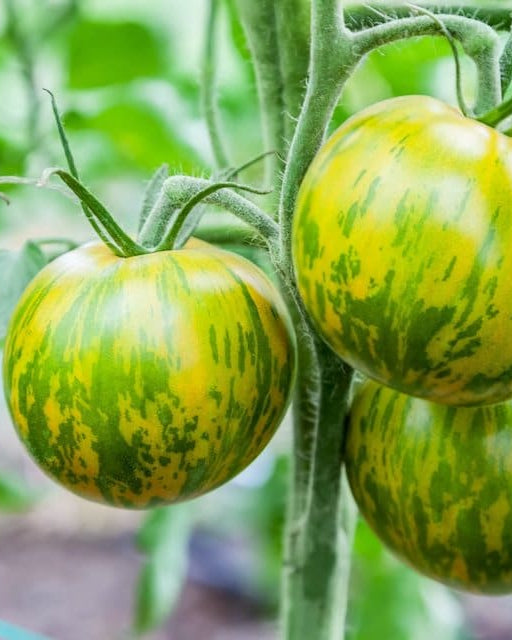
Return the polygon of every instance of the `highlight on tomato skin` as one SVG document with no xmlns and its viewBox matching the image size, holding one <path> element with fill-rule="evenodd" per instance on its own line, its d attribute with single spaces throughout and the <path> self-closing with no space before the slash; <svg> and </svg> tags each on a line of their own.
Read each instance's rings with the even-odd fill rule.
<svg viewBox="0 0 512 640">
<path fill-rule="evenodd" d="M 428 96 L 406 96 L 380 102 L 356 114 L 341 126 L 320 150 L 301 185 L 293 226 L 293 259 L 299 290 L 313 323 L 330 347 L 344 360 L 370 378 L 408 394 L 455 406 L 490 404 L 506 400 L 512 396 L 512 252 L 512 227 L 509 208 L 512 200 L 512 142 L 509 137 L 481 123 L 465 117 L 451 107 Z"/>
<path fill-rule="evenodd" d="M 369 380 L 356 392 L 349 419 L 346 443 L 346 469 L 352 492 L 362 515 L 385 545 L 415 569 L 451 587 L 482 594 L 512 593 L 512 402 L 479 407 L 448 407 L 405 395 Z"/>
<path fill-rule="evenodd" d="M 11 416 L 21 439 L 39 466 L 60 484 L 83 497 L 115 506 L 141 508 L 187 500 L 213 489 L 240 473 L 266 446 L 282 420 L 288 404 L 295 377 L 295 338 L 288 312 L 277 290 L 264 273 L 244 258 L 193 239 L 183 249 L 123 258 L 115 256 L 104 244 L 85 245 L 56 259 L 39 273 L 26 290 L 13 315 L 6 340 L 3 367 L 5 392 Z"/>
</svg>

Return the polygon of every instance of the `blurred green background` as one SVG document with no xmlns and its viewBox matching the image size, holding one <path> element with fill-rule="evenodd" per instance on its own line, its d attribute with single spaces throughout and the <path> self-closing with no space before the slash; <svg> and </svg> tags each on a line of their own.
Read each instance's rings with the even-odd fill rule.
<svg viewBox="0 0 512 640">
<path fill-rule="evenodd" d="M 117 511 L 87 503 L 57 488 L 40 474 L 18 444 L 2 401 L 0 414 L 0 618 L 59 640 L 128 638 L 133 621 L 152 638 L 195 639 L 274 638 L 290 435 L 289 422 L 285 423 L 267 451 L 236 481 L 188 506 L 160 510 L 148 515 Z M 4 0 L 0 7 L 0 175 L 18 175 L 37 178 L 46 167 L 65 165 L 45 88 L 55 92 L 82 178 L 128 229 L 135 229 L 135 215 L 151 172 L 166 161 L 173 172 L 208 175 L 213 160 L 199 105 L 199 75 L 207 1 L 153 0 L 145 3 L 135 0 Z M 417 575 L 388 554 L 363 523 L 359 524 L 355 544 L 349 620 L 349 640 L 498 640 L 512 637 L 511 600 L 464 597 Z M 0 204 L 0 310 L 12 300 L 45 258 L 43 248 L 25 241 L 56 237 L 84 241 L 92 234 L 77 205 L 59 192 L 30 186 L 3 188 L 12 204 Z M 375 101 L 400 94 L 430 94 L 455 104 L 454 63 L 444 38 L 424 38 L 378 50 L 360 67 L 348 85 L 334 116 L 333 128 L 352 113 Z M 218 97 L 231 157 L 239 164 L 262 151 L 254 77 L 240 25 L 226 8 L 218 30 Z M 475 96 L 474 68 L 463 58 L 464 88 L 468 102 Z M 254 170 L 250 178 L 261 184 L 261 172 Z"/>
</svg>

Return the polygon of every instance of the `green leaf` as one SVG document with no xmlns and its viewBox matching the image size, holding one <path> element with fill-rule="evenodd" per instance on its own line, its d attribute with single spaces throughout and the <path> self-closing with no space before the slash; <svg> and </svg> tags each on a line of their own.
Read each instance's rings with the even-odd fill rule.
<svg viewBox="0 0 512 640">
<path fill-rule="evenodd" d="M 462 614 L 460 606 L 448 589 L 442 585 L 421 576 L 390 554 L 383 546 L 364 521 L 360 519 L 355 540 L 351 583 L 348 630 L 347 640 L 380 640 L 384 638 L 393 638 L 393 640 L 456 640 L 462 620 Z"/>
<path fill-rule="evenodd" d="M 125 83 L 140 77 L 153 77 L 164 73 L 165 65 L 162 53 L 163 47 L 156 34 L 140 23 L 128 22 L 104 22 L 82 21 L 77 24 L 70 37 L 68 61 L 68 84 L 73 89 L 87 89 Z"/>
<path fill-rule="evenodd" d="M 181 136 L 178 132 L 173 130 L 167 119 L 155 109 L 145 103 L 125 102 L 109 106 L 86 123 L 94 130 L 103 132 L 109 138 L 116 148 L 122 161 L 126 164 L 150 170 L 159 165 L 167 163 L 174 168 L 179 168 L 180 172 L 189 173 L 202 164 L 198 159 L 197 155 Z"/>
<path fill-rule="evenodd" d="M 0 510 L 8 512 L 20 512 L 25 511 L 33 506 L 40 498 L 42 494 L 31 489 L 19 478 L 1 472 L 0 477 Z"/>
<path fill-rule="evenodd" d="M 137 587 L 134 628 L 139 633 L 149 631 L 161 625 L 173 611 L 183 587 L 186 577 L 188 561 L 188 543 L 193 521 L 193 513 L 189 504 L 157 509 L 149 514 L 138 534 L 137 542 L 140 549 L 147 553 L 147 560 L 140 574 Z"/>
<path fill-rule="evenodd" d="M 22 174 L 24 169 L 24 161 L 26 158 L 26 152 L 22 149 L 16 146 L 8 140 L 0 136 L 0 175 L 13 175 Z"/>
<path fill-rule="evenodd" d="M 34 242 L 28 242 L 18 251 L 0 250 L 0 272 L 2 276 L 3 287 L 0 291 L 0 348 L 5 339 L 9 319 L 19 298 L 28 284 L 33 278 L 46 264 L 47 260 L 42 250 Z"/>
<path fill-rule="evenodd" d="M 247 41 L 236 6 L 235 0 L 227 0 L 226 4 L 228 12 L 231 38 L 235 49 L 244 60 L 250 60 L 251 57 Z"/>
</svg>

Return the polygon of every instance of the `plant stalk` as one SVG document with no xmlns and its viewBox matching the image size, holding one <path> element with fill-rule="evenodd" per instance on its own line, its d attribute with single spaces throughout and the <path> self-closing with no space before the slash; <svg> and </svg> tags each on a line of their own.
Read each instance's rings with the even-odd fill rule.
<svg viewBox="0 0 512 640">
<path fill-rule="evenodd" d="M 210 0 L 209 12 L 207 20 L 205 43 L 202 62 L 201 101 L 203 114 L 207 127 L 214 156 L 217 169 L 222 169 L 229 165 L 228 155 L 225 149 L 221 133 L 218 109 L 216 99 L 216 76 L 215 72 L 217 62 L 216 57 L 215 36 L 219 7 L 219 0 Z"/>
<path fill-rule="evenodd" d="M 289 514 L 286 561 L 284 569 L 282 623 L 284 640 L 341 640 L 344 627 L 350 567 L 350 550 L 355 518 L 354 512 L 344 505 L 347 496 L 341 492 L 342 453 L 345 415 L 347 410 L 351 375 L 350 370 L 323 345 L 317 343 L 315 348 L 318 360 L 319 383 L 315 420 L 310 413 L 307 428 L 311 433 L 309 441 L 302 439 L 303 452 L 296 443 L 295 464 L 301 466 L 305 460 L 309 471 L 308 484 L 304 484 L 303 477 L 296 470 L 294 476 L 294 511 Z M 299 431 L 304 432 L 304 414 L 297 414 L 295 419 L 301 421 Z M 300 376 L 311 377 L 301 368 L 305 361 L 299 357 Z"/>
<path fill-rule="evenodd" d="M 265 165 L 265 182 L 276 187 L 279 183 L 282 166 L 282 160 L 285 156 L 286 147 L 284 91 L 281 64 L 281 46 L 277 28 L 275 0 L 236 0 L 237 9 L 244 28 L 255 69 L 263 131 L 263 140 L 264 150 L 275 150 L 277 155 L 267 157 Z"/>
<path fill-rule="evenodd" d="M 213 183 L 207 180 L 188 176 L 172 176 L 165 181 L 159 197 L 153 209 L 148 216 L 139 236 L 139 242 L 145 247 L 156 247 L 166 235 L 169 226 L 172 222 L 180 207 L 201 192 L 211 187 Z M 267 214 L 251 201 L 229 189 L 224 188 L 209 195 L 203 200 L 207 204 L 213 204 L 223 208 L 251 226 L 263 237 L 266 242 L 275 243 L 278 236 L 278 228 L 276 222 Z"/>
<path fill-rule="evenodd" d="M 474 109 L 476 113 L 480 114 L 491 109 L 501 101 L 501 85 L 499 60 L 500 56 L 500 47 L 499 36 L 491 27 L 476 20 L 462 16 L 446 14 L 436 14 L 452 36 L 460 42 L 467 55 L 473 59 L 477 68 L 478 82 L 478 90 L 477 99 Z M 439 26 L 427 16 L 415 16 L 382 23 L 359 32 L 354 33 L 354 46 L 358 56 L 362 57 L 371 51 L 385 44 L 417 36 L 443 34 Z"/>
</svg>

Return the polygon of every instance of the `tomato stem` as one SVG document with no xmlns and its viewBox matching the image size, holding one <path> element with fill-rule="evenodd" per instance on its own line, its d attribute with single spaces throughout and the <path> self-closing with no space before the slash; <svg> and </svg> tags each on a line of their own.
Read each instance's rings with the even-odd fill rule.
<svg viewBox="0 0 512 640">
<path fill-rule="evenodd" d="M 459 54 L 453 37 L 440 18 L 433 13 L 422 7 L 417 6 L 413 4 L 407 3 L 410 8 L 431 18 L 439 27 L 441 31 L 445 36 L 452 51 L 455 65 L 456 87 L 457 100 L 460 110 L 464 116 L 470 116 L 470 111 L 465 102 L 462 87 L 462 74 Z"/>
<path fill-rule="evenodd" d="M 512 26 L 511 30 L 503 48 L 500 60 L 500 71 L 503 96 L 505 94 L 511 83 L 512 79 Z"/>
<path fill-rule="evenodd" d="M 159 197 L 152 211 L 148 217 L 139 237 L 139 241 L 146 247 L 163 248 L 163 237 L 169 233 L 170 225 L 174 225 L 178 211 L 200 192 L 211 188 L 215 184 L 210 181 L 189 176 L 172 176 L 166 180 Z M 278 228 L 276 223 L 270 216 L 249 200 L 225 187 L 219 187 L 220 190 L 214 190 L 207 195 L 201 197 L 205 203 L 220 206 L 251 226 L 264 238 L 266 242 L 272 244 L 276 242 L 278 235 Z M 232 185 L 236 188 L 240 188 L 239 183 L 222 183 Z M 178 235 L 176 239 L 180 244 L 183 240 L 183 236 Z M 165 240 L 166 247 L 170 240 Z"/>
<path fill-rule="evenodd" d="M 145 191 L 141 211 L 139 219 L 138 232 L 140 234 L 144 225 L 154 206 L 162 189 L 166 179 L 169 177 L 169 165 L 165 163 L 156 170 L 148 184 Z"/>
<path fill-rule="evenodd" d="M 317 343 L 315 347 L 318 355 L 320 377 L 316 401 L 308 414 L 309 418 L 307 426 L 301 421 L 301 440 L 295 439 L 298 445 L 306 446 L 306 451 L 295 448 L 295 465 L 302 465 L 300 454 L 308 455 L 307 485 L 298 469 L 295 473 L 294 499 L 295 519 L 290 518 L 288 528 L 287 565 L 284 585 L 284 596 L 287 601 L 283 610 L 284 639 L 289 640 L 330 640 L 343 637 L 350 566 L 350 552 L 356 519 L 353 504 L 341 480 L 344 421 L 347 409 L 351 376 L 347 367 L 324 346 Z M 299 359 L 299 376 L 305 376 L 306 385 L 311 382 L 309 373 L 303 369 Z M 309 436 L 305 439 L 304 426 Z"/>
<path fill-rule="evenodd" d="M 283 98 L 285 111 L 284 124 L 285 136 L 284 140 L 287 148 L 293 136 L 306 91 L 308 75 L 310 44 L 310 0 L 277 0 L 274 4 L 277 31 L 279 35 L 280 63 L 283 87 Z"/>
<path fill-rule="evenodd" d="M 206 123 L 215 161 L 218 168 L 223 168 L 229 166 L 229 162 L 227 153 L 223 143 L 223 139 L 220 130 L 219 114 L 216 103 L 215 94 L 216 75 L 215 73 L 217 64 L 216 55 L 216 41 L 215 34 L 218 18 L 219 0 L 210 0 L 205 35 L 205 44 L 202 59 L 201 88 L 201 103 L 203 115 Z"/>
<path fill-rule="evenodd" d="M 181 247 L 192 233 L 193 227 L 188 235 L 183 233 L 185 223 L 193 209 L 197 205 L 207 197 L 221 189 L 230 188 L 234 188 L 253 193 L 264 194 L 269 192 L 255 189 L 251 187 L 232 182 L 219 182 L 206 187 L 194 195 L 185 203 L 177 214 L 168 231 L 161 242 L 156 248 L 156 251 L 169 250 Z"/>
<path fill-rule="evenodd" d="M 499 105 L 496 108 L 492 109 L 477 119 L 483 123 L 494 128 L 507 118 L 512 115 L 512 98 L 508 98 L 510 99 L 504 101 Z"/>
<path fill-rule="evenodd" d="M 381 2 L 367 2 L 363 4 L 354 4 L 344 9 L 348 25 L 354 30 L 361 30 L 367 27 L 369 22 L 378 23 L 387 22 L 409 16 L 411 11 L 404 5 L 394 2 L 385 3 Z M 509 29 L 512 25 L 512 14 L 509 7 L 491 7 L 463 6 L 459 3 L 451 6 L 443 3 L 442 10 L 443 14 L 465 16 L 482 22 L 497 29 Z M 438 12 L 440 7 L 439 2 L 422 2 L 422 7 L 434 12 Z"/>
<path fill-rule="evenodd" d="M 485 111 L 495 106 L 501 100 L 501 86 L 499 62 L 500 40 L 498 34 L 489 26 L 477 20 L 459 15 L 452 15 L 444 13 L 436 15 L 455 39 L 460 41 L 464 50 L 473 60 L 477 68 L 478 80 L 478 92 L 476 104 L 474 109 L 477 114 Z M 401 18 L 380 24 L 355 33 L 354 38 L 354 45 L 360 57 L 383 45 L 400 40 L 422 35 L 434 35 L 440 33 L 440 27 L 427 16 L 414 16 Z"/>
<path fill-rule="evenodd" d="M 278 29 L 276 14 L 276 0 L 259 0 L 255 2 L 244 0 L 235 0 L 241 22 L 245 31 L 255 70 L 263 132 L 263 149 L 275 149 L 279 155 L 267 158 L 265 169 L 265 182 L 278 187 L 282 165 L 281 159 L 286 155 L 286 144 L 284 88 L 281 62 L 282 48 L 281 35 Z"/>
<path fill-rule="evenodd" d="M 237 178 L 239 173 L 240 173 L 261 161 L 263 159 L 271 155 L 277 155 L 277 151 L 273 150 L 263 152 L 257 155 L 241 165 L 237 167 L 232 168 L 228 168 L 220 172 L 217 177 L 223 180 L 230 181 Z"/>
<path fill-rule="evenodd" d="M 280 258 L 281 268 L 291 276 L 291 227 L 294 208 L 299 187 L 310 163 L 323 142 L 327 128 L 344 85 L 359 59 L 353 52 L 352 37 L 343 27 L 342 16 L 338 3 L 334 0 L 318 0 L 312 3 L 311 45 L 310 56 L 310 77 L 304 102 L 291 145 L 284 174 L 279 207 L 280 245 Z"/>
</svg>

